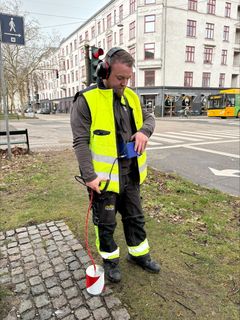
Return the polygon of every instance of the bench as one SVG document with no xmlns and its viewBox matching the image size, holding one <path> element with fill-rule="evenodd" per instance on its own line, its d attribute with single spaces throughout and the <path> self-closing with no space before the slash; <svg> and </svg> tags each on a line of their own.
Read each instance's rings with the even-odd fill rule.
<svg viewBox="0 0 240 320">
<path fill-rule="evenodd" d="M 29 154 L 30 149 L 29 145 L 28 130 L 26 129 L 24 130 L 13 130 L 9 131 L 9 135 L 12 136 L 17 136 L 24 135 L 25 137 L 25 139 L 21 140 L 11 140 L 10 138 L 10 144 L 14 145 L 17 144 L 26 144 L 27 146 L 27 151 Z M 5 131 L 0 131 L 0 137 L 5 136 L 7 136 L 7 132 Z M 8 145 L 7 139 L 6 141 L 0 141 L 0 145 Z"/>
</svg>

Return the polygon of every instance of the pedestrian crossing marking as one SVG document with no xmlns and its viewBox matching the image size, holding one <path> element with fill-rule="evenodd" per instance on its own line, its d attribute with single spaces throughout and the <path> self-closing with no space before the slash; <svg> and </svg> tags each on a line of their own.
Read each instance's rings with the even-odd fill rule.
<svg viewBox="0 0 240 320">
<path fill-rule="evenodd" d="M 239 141 L 239 137 L 238 130 L 234 129 L 235 130 L 226 130 L 222 131 L 218 130 L 210 131 L 195 131 L 193 132 L 185 130 L 178 132 L 169 131 L 162 133 L 155 133 L 151 136 L 146 149 L 150 151 L 153 150 L 180 148 L 180 147 L 217 154 L 234 158 L 239 158 L 239 154 L 223 153 L 219 151 L 207 149 L 203 149 L 205 145 L 211 145 L 224 143 L 237 142 Z M 200 147 L 202 144 L 203 148 Z"/>
</svg>

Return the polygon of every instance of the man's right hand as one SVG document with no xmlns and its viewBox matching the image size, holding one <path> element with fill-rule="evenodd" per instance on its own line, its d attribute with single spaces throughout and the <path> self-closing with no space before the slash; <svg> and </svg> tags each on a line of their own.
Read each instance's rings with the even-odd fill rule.
<svg viewBox="0 0 240 320">
<path fill-rule="evenodd" d="M 97 177 L 97 178 L 89 182 L 86 182 L 86 185 L 93 190 L 100 194 L 101 192 L 99 186 L 100 188 L 101 181 L 106 181 L 106 179 Z"/>
</svg>

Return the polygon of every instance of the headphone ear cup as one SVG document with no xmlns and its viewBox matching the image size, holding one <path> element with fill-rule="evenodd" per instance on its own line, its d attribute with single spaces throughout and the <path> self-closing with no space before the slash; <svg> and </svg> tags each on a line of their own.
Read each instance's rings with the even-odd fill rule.
<svg viewBox="0 0 240 320">
<path fill-rule="evenodd" d="M 97 77 L 104 79 L 108 79 L 109 76 L 111 71 L 110 65 L 107 62 L 103 61 L 99 63 L 97 67 L 96 74 L 97 72 Z"/>
</svg>

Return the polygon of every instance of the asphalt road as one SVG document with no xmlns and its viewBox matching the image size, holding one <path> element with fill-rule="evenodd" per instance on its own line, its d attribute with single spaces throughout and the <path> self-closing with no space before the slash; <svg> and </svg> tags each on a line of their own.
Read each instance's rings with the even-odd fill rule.
<svg viewBox="0 0 240 320">
<path fill-rule="evenodd" d="M 195 117 L 186 119 L 184 118 L 157 118 L 155 131 L 149 142 L 147 149 L 148 153 L 148 161 L 149 165 L 165 172 L 174 172 L 198 184 L 217 189 L 230 194 L 236 195 L 240 195 L 240 183 L 239 179 L 240 173 L 239 138 L 240 128 L 240 123 L 239 119 L 214 119 Z M 69 114 L 58 114 L 56 115 L 38 115 L 38 119 L 20 120 L 10 121 L 10 129 L 28 129 L 30 142 L 30 147 L 32 151 L 47 150 L 57 150 L 72 147 L 72 136 L 69 121 Z M 4 120 L 1 123 L 1 130 L 4 130 Z"/>
</svg>

